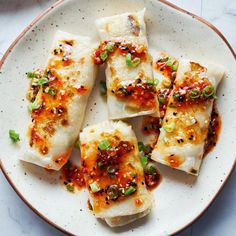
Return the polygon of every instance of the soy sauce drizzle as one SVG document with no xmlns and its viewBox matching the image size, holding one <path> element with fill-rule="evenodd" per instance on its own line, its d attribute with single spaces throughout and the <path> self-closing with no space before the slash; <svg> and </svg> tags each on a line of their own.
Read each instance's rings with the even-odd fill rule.
<svg viewBox="0 0 236 236">
<path fill-rule="evenodd" d="M 210 152 L 211 152 L 216 145 L 216 144 L 218 140 L 221 128 L 221 118 L 217 108 L 216 103 L 214 103 L 212 112 L 211 117 L 211 119 L 210 123 L 207 137 L 205 142 L 204 151 L 204 157 Z"/>
<path fill-rule="evenodd" d="M 63 182 L 63 183 L 66 187 L 66 188 L 69 192 L 73 192 L 76 190 L 74 189 L 80 190 L 85 187 L 84 170 L 82 166 L 77 166 L 69 161 L 67 164 L 62 167 L 60 178 Z"/>
</svg>

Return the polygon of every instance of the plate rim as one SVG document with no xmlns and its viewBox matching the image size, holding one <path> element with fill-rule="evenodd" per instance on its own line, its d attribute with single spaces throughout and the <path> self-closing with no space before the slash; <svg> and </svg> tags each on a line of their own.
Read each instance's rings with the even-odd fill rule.
<svg viewBox="0 0 236 236">
<path fill-rule="evenodd" d="M 32 22 L 27 26 L 25 28 L 16 38 L 11 44 L 5 52 L 0 60 L 0 69 L 1 69 L 5 61 L 11 52 L 25 34 L 38 22 L 46 15 L 50 13 L 53 9 L 62 4 L 66 0 L 58 0 L 53 4 L 34 18 Z M 21 194 L 20 190 L 18 190 L 13 181 L 8 174 L 3 164 L 0 158 L 0 168 L 3 174 L 12 188 L 19 197 L 29 208 L 46 222 L 50 225 L 62 232 L 68 235 L 76 236 L 57 224 L 51 221 L 48 217 L 44 215 L 31 205 L 29 201 Z M 236 53 L 231 45 L 219 29 L 209 22 L 203 18 L 192 13 L 179 7 L 174 4 L 169 2 L 166 0 L 156 0 L 176 10 L 181 13 L 187 14 L 188 15 L 209 27 L 212 30 L 219 36 L 226 45 L 232 54 L 236 62 Z M 186 224 L 176 231 L 171 234 L 172 235 L 179 233 L 197 221 L 210 207 L 214 203 L 216 199 L 222 191 L 226 183 L 231 176 L 236 166 L 236 159 L 224 181 L 219 189 L 208 203 L 206 207 L 197 215 L 191 220 Z"/>
</svg>

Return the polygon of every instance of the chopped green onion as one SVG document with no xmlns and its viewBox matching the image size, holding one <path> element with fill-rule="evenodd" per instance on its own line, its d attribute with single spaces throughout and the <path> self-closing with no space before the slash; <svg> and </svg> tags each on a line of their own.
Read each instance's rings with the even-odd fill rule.
<svg viewBox="0 0 236 236">
<path fill-rule="evenodd" d="M 49 82 L 48 78 L 44 77 L 40 78 L 38 80 L 38 85 L 42 86 L 43 85 L 48 83 Z"/>
<path fill-rule="evenodd" d="M 214 96 L 215 92 L 215 90 L 213 86 L 206 86 L 202 91 L 203 96 L 208 97 Z"/>
<path fill-rule="evenodd" d="M 158 100 L 160 104 L 163 104 L 165 101 L 165 95 L 163 94 L 159 94 L 158 96 Z"/>
<path fill-rule="evenodd" d="M 116 200 L 119 196 L 119 190 L 117 185 L 110 185 L 107 190 L 107 194 L 109 198 L 109 199 Z"/>
<path fill-rule="evenodd" d="M 55 90 L 51 88 L 49 91 L 49 94 L 53 96 L 57 95 L 56 94 L 56 90 Z"/>
<path fill-rule="evenodd" d="M 146 80 L 146 83 L 150 86 L 157 86 L 158 82 L 158 80 Z"/>
<path fill-rule="evenodd" d="M 54 88 L 50 87 L 46 87 L 44 91 L 46 92 L 44 93 L 49 93 L 50 95 L 55 96 L 56 94 L 56 90 Z"/>
<path fill-rule="evenodd" d="M 132 194 L 136 191 L 136 188 L 132 186 L 128 187 L 126 190 L 125 188 L 124 195 L 127 196 L 128 196 Z"/>
<path fill-rule="evenodd" d="M 154 163 L 150 162 L 151 163 L 148 163 L 144 170 L 145 172 L 146 173 L 152 175 L 156 173 L 157 171 L 157 169 Z"/>
<path fill-rule="evenodd" d="M 140 152 L 142 151 L 146 153 L 148 153 L 152 150 L 151 149 L 150 145 L 146 145 L 142 142 L 138 142 L 138 148 Z"/>
<path fill-rule="evenodd" d="M 133 65 L 131 57 L 131 54 L 129 53 L 125 55 L 127 56 L 125 58 L 126 66 L 130 67 L 134 66 Z"/>
<path fill-rule="evenodd" d="M 178 67 L 178 63 L 176 63 L 176 60 L 172 58 L 168 58 L 168 60 L 165 64 L 170 67 L 172 71 L 177 71 Z"/>
<path fill-rule="evenodd" d="M 141 156 L 140 159 L 141 164 L 143 168 L 147 165 L 148 161 L 148 158 L 145 156 Z"/>
<path fill-rule="evenodd" d="M 159 79 L 155 78 L 154 79 L 154 84 L 156 87 L 159 83 Z"/>
<path fill-rule="evenodd" d="M 119 193 L 122 195 L 124 195 L 125 189 L 123 188 L 119 188 Z"/>
<path fill-rule="evenodd" d="M 175 124 L 173 123 L 169 123 L 171 124 L 165 124 L 163 127 L 164 130 L 169 133 L 173 132 L 175 128 Z"/>
<path fill-rule="evenodd" d="M 177 101 L 180 101 L 181 99 L 181 95 L 177 93 L 178 94 L 174 93 L 176 94 L 173 94 L 173 99 Z"/>
<path fill-rule="evenodd" d="M 101 53 L 100 56 L 101 60 L 104 61 L 108 58 L 108 54 L 107 51 L 105 51 Z"/>
<path fill-rule="evenodd" d="M 169 57 L 165 64 L 170 67 L 174 64 L 175 60 L 173 58 Z"/>
<path fill-rule="evenodd" d="M 178 64 L 173 64 L 171 67 L 172 71 L 177 71 L 178 67 Z"/>
<path fill-rule="evenodd" d="M 26 74 L 28 78 L 33 79 L 31 78 L 36 78 L 37 76 L 38 75 L 34 72 L 27 72 Z"/>
<path fill-rule="evenodd" d="M 151 165 L 149 169 L 149 174 L 154 175 L 152 174 L 156 173 L 156 167 L 155 169 L 154 165 Z"/>
<path fill-rule="evenodd" d="M 145 148 L 145 146 L 143 142 L 138 142 L 138 149 L 141 153 Z"/>
<path fill-rule="evenodd" d="M 100 150 L 105 150 L 109 149 L 110 145 L 110 142 L 107 140 L 103 140 L 98 146 Z"/>
<path fill-rule="evenodd" d="M 115 173 L 117 170 L 117 168 L 112 166 L 108 166 L 107 168 L 107 172 L 110 177 L 114 177 Z"/>
<path fill-rule="evenodd" d="M 103 97 L 104 96 L 107 94 L 107 89 L 106 82 L 102 80 L 101 82 L 100 80 L 100 93 Z"/>
<path fill-rule="evenodd" d="M 135 57 L 132 61 L 131 54 L 129 53 L 127 54 L 126 55 L 126 66 L 129 67 L 136 67 L 141 63 L 141 59 L 137 57 Z"/>
<path fill-rule="evenodd" d="M 127 67 L 132 67 L 132 62 L 131 55 L 129 52 L 126 56 L 126 63 Z"/>
<path fill-rule="evenodd" d="M 9 136 L 11 140 L 15 143 L 19 141 L 20 141 L 20 139 L 19 134 L 15 132 L 15 130 L 10 129 L 9 132 Z"/>
<path fill-rule="evenodd" d="M 151 86 L 155 85 L 154 84 L 154 80 L 146 80 L 146 83 Z"/>
<path fill-rule="evenodd" d="M 42 103 L 39 103 L 36 99 L 35 101 L 29 104 L 28 106 L 28 110 L 30 113 L 34 110 L 36 110 L 40 108 L 41 104 Z"/>
<path fill-rule="evenodd" d="M 114 51 L 114 43 L 110 42 L 105 46 L 107 47 L 105 47 L 107 51 L 112 52 Z"/>
<path fill-rule="evenodd" d="M 200 91 L 196 88 L 192 90 L 189 92 L 189 98 L 191 99 L 195 99 L 199 97 L 200 95 Z"/>
<path fill-rule="evenodd" d="M 71 184 L 67 184 L 66 187 L 68 191 L 73 193 L 74 191 L 74 186 Z"/>
<path fill-rule="evenodd" d="M 94 182 L 89 185 L 91 189 L 92 192 L 95 193 L 100 191 L 100 189 L 99 185 L 95 182 Z"/>
</svg>

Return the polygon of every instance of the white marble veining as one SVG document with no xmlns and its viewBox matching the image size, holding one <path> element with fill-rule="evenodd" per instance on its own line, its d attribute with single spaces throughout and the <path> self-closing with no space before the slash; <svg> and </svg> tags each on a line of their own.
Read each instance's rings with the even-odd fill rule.
<svg viewBox="0 0 236 236">
<path fill-rule="evenodd" d="M 35 236 L 60 236 L 64 234 L 50 226 L 28 208 L 20 199 L 12 189 L 0 172 L 0 235 L 7 235 L 11 236 L 15 235 L 20 236 L 30 235 Z M 224 189 L 217 199 L 204 215 L 190 227 L 179 234 L 179 236 L 199 236 L 210 236 L 235 235 L 236 209 L 236 191 L 235 187 L 236 181 L 236 174 L 234 173 L 229 180 Z M 10 44 L 29 23 L 43 10 L 52 4 L 56 0 L 0 0 L 0 58 Z M 171 0 L 169 1 L 189 11 L 206 19 L 216 26 L 225 36 L 236 51 L 236 0 Z"/>
</svg>

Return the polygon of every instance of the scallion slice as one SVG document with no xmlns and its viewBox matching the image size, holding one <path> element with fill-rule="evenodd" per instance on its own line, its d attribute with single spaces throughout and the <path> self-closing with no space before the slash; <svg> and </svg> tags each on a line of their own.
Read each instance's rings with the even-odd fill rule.
<svg viewBox="0 0 236 236">
<path fill-rule="evenodd" d="M 127 67 L 132 67 L 132 62 L 131 55 L 129 52 L 126 56 L 126 63 Z"/>
<path fill-rule="evenodd" d="M 56 90 L 54 88 L 50 87 L 46 87 L 44 91 L 44 92 L 49 94 L 53 96 L 57 95 L 56 94 Z"/>
<path fill-rule="evenodd" d="M 101 60 L 104 61 L 108 58 L 108 54 L 107 51 L 105 51 L 101 53 L 100 56 Z"/>
<path fill-rule="evenodd" d="M 32 79 L 32 78 L 36 78 L 37 76 L 38 75 L 34 72 L 26 72 L 27 78 Z"/>
<path fill-rule="evenodd" d="M 99 185 L 95 182 L 94 182 L 89 185 L 91 189 L 92 192 L 95 193 L 100 191 L 100 189 Z"/>
<path fill-rule="evenodd" d="M 178 67 L 178 64 L 173 64 L 171 68 L 173 72 L 174 71 L 177 71 Z"/>
<path fill-rule="evenodd" d="M 177 61 L 173 58 L 169 57 L 165 64 L 170 67 L 172 71 L 177 71 L 178 67 L 178 63 L 175 62 Z"/>
<path fill-rule="evenodd" d="M 49 83 L 49 82 L 48 78 L 44 77 L 42 77 L 38 79 L 38 85 L 42 86 L 43 85 Z"/>
<path fill-rule="evenodd" d="M 152 174 L 156 173 L 156 167 L 153 165 L 152 164 L 149 168 L 149 174 L 154 175 Z"/>
<path fill-rule="evenodd" d="M 107 51 L 112 52 L 114 51 L 114 43 L 110 42 L 105 46 L 107 47 L 105 47 Z"/>
<path fill-rule="evenodd" d="M 110 185 L 107 190 L 107 194 L 109 197 L 109 199 L 116 200 L 119 196 L 119 190 L 117 185 Z"/>
<path fill-rule="evenodd" d="M 146 80 L 146 82 L 148 85 L 152 87 L 153 86 L 157 86 L 157 85 L 159 81 L 157 80 Z"/>
<path fill-rule="evenodd" d="M 98 146 L 100 150 L 105 150 L 109 149 L 110 145 L 110 142 L 107 140 L 103 140 Z"/>
<path fill-rule="evenodd" d="M 191 99 L 195 99 L 199 97 L 200 95 L 200 91 L 196 88 L 192 90 L 189 92 L 189 98 Z"/>
<path fill-rule="evenodd" d="M 56 90 L 52 88 L 50 88 L 49 93 L 50 95 L 55 96 L 56 94 Z"/>
<path fill-rule="evenodd" d="M 179 94 L 178 93 L 174 93 L 173 95 L 173 99 L 176 101 L 181 101 L 183 97 Z"/>
<path fill-rule="evenodd" d="M 146 173 L 150 175 L 152 175 L 156 173 L 157 172 L 157 168 L 155 164 L 151 162 L 149 162 L 146 166 L 144 170 L 145 172 Z"/>
<path fill-rule="evenodd" d="M 68 184 L 66 185 L 67 191 L 68 191 L 73 193 L 74 191 L 74 186 L 72 184 Z"/>
<path fill-rule="evenodd" d="M 142 151 L 146 153 L 151 151 L 151 149 L 150 145 L 146 145 L 142 142 L 138 142 L 138 147 L 140 152 L 142 152 Z"/>
<path fill-rule="evenodd" d="M 9 136 L 11 140 L 15 143 L 21 140 L 20 139 L 18 132 L 17 134 L 16 131 L 11 129 L 10 129 L 9 132 Z"/>
<path fill-rule="evenodd" d="M 165 64 L 170 67 L 174 64 L 175 60 L 173 58 L 169 57 Z"/>
<path fill-rule="evenodd" d="M 132 60 L 131 54 L 129 53 L 127 54 L 126 55 L 126 66 L 129 67 L 133 67 L 133 68 L 138 66 L 141 62 L 141 59 L 137 57 L 136 57 Z"/>
<path fill-rule="evenodd" d="M 171 124 L 167 124 L 163 125 L 163 129 L 167 132 L 169 133 L 173 132 L 175 128 L 175 124 L 173 123 L 169 123 Z"/>
<path fill-rule="evenodd" d="M 39 103 L 37 99 L 36 100 L 28 105 L 28 110 L 30 113 L 34 110 L 36 110 L 40 108 L 41 104 L 42 103 Z"/>
<path fill-rule="evenodd" d="M 125 188 L 124 195 L 127 196 L 128 196 L 132 194 L 136 191 L 136 188 L 132 186 L 128 187 L 126 190 Z"/>
<path fill-rule="evenodd" d="M 143 168 L 147 165 L 148 161 L 148 158 L 145 156 L 140 156 L 140 161 Z"/>
<path fill-rule="evenodd" d="M 215 95 L 215 88 L 212 86 L 206 86 L 202 91 L 203 96 L 206 97 L 210 97 Z"/>
<path fill-rule="evenodd" d="M 108 165 L 107 170 L 108 175 L 114 175 L 116 173 L 117 169 L 117 168 L 113 166 L 109 166 Z"/>
<path fill-rule="evenodd" d="M 163 94 L 159 94 L 158 96 L 158 100 L 160 104 L 163 104 L 165 101 L 165 95 Z"/>
</svg>

